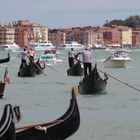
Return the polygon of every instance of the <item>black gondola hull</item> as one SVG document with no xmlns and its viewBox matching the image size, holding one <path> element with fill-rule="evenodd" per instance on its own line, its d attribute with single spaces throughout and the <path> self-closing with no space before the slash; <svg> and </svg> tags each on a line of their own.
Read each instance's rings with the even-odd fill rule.
<svg viewBox="0 0 140 140">
<path fill-rule="evenodd" d="M 18 129 L 16 133 L 16 140 L 63 140 L 69 137 L 75 133 L 78 129 L 80 125 L 80 115 L 78 106 L 76 98 L 74 94 L 72 94 L 72 96 L 68 110 L 66 111 L 64 115 L 63 115 L 59 118 L 51 122 L 40 125 L 38 125 L 42 127 L 40 128 L 46 128 L 42 130 L 42 129 L 35 127 L 31 127 L 26 129 L 23 127 L 22 129 Z"/>
<path fill-rule="evenodd" d="M 87 94 L 102 94 L 106 93 L 106 89 L 107 81 L 108 78 L 107 77 L 104 79 L 101 78 L 97 70 L 97 66 L 95 65 L 94 69 L 92 70 L 90 74 L 85 77 L 79 82 L 79 87 L 78 85 L 79 89 L 79 93 L 82 94 L 86 95 Z"/>
<path fill-rule="evenodd" d="M 84 72 L 84 70 L 81 65 L 79 61 L 75 64 L 74 63 L 74 67 L 73 65 L 70 69 L 67 70 L 67 75 L 70 76 L 83 76 Z"/>
<path fill-rule="evenodd" d="M 102 80 L 100 81 L 101 80 L 94 82 L 96 81 L 83 81 L 79 82 L 79 93 L 82 94 L 88 94 L 86 95 L 91 94 L 99 94 L 106 93 L 106 85 Z"/>
<path fill-rule="evenodd" d="M 8 52 L 8 57 L 3 59 L 0 59 L 0 64 L 3 63 L 5 63 L 10 61 L 10 54 Z"/>
<path fill-rule="evenodd" d="M 35 65 L 31 63 L 29 64 L 24 67 L 20 67 L 20 69 L 18 73 L 18 76 L 21 77 L 34 77 L 36 73 L 34 66 Z"/>
</svg>

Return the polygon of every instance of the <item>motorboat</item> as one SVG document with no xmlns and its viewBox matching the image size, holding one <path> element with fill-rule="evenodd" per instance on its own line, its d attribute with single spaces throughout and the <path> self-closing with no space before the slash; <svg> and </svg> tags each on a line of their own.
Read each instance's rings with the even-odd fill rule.
<svg viewBox="0 0 140 140">
<path fill-rule="evenodd" d="M 104 60 L 104 67 L 108 67 L 111 68 L 109 67 L 118 68 L 123 68 L 128 66 L 128 64 L 131 60 L 131 59 L 128 55 L 127 51 L 123 50 L 115 50 L 117 51 L 112 51 L 111 55 Z"/>
<path fill-rule="evenodd" d="M 50 65 L 56 64 L 56 62 L 62 62 L 62 60 L 60 59 L 58 59 L 58 50 L 54 49 L 48 49 L 44 51 L 44 53 L 39 56 L 39 60 L 40 62 L 45 64 Z"/>
<path fill-rule="evenodd" d="M 34 49 L 36 51 L 43 50 L 44 51 L 48 49 L 53 49 L 56 47 L 49 41 L 45 42 L 40 42 L 30 43 L 30 47 Z"/>
<path fill-rule="evenodd" d="M 20 50 L 20 46 L 13 42 L 14 43 L 12 43 L 1 45 L 0 50 L 7 51 L 15 52 L 19 52 Z"/>
<path fill-rule="evenodd" d="M 72 48 L 75 50 L 81 50 L 85 48 L 85 46 L 75 41 L 68 41 L 67 43 L 61 44 L 58 45 L 58 49 L 63 50 L 70 50 Z"/>
<path fill-rule="evenodd" d="M 49 54 L 44 54 L 39 57 L 40 62 L 43 63 L 47 63 L 47 65 L 52 65 L 56 63 L 57 59 L 55 55 L 56 54 L 47 53 Z"/>
</svg>

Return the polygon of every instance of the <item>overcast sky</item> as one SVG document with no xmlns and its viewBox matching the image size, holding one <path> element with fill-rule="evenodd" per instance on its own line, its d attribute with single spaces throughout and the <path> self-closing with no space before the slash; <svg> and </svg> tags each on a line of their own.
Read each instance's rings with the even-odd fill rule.
<svg viewBox="0 0 140 140">
<path fill-rule="evenodd" d="M 12 23 L 12 21 L 23 20 L 30 20 L 34 22 L 39 24 L 48 26 L 50 28 L 64 28 L 76 26 L 84 27 L 85 26 L 102 26 L 106 21 L 107 20 L 109 21 L 113 19 L 121 19 L 123 20 L 130 16 L 139 15 L 140 15 L 140 0 L 0 0 L 0 22 L 1 24 L 5 24 Z"/>
</svg>

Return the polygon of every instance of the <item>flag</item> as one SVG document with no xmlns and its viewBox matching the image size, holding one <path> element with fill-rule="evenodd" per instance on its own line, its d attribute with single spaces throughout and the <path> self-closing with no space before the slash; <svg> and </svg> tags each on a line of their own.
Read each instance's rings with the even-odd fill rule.
<svg viewBox="0 0 140 140">
<path fill-rule="evenodd" d="M 6 66 L 4 76 L 4 82 L 8 84 L 12 83 L 11 82 L 10 76 L 8 74 L 8 70 Z"/>
</svg>

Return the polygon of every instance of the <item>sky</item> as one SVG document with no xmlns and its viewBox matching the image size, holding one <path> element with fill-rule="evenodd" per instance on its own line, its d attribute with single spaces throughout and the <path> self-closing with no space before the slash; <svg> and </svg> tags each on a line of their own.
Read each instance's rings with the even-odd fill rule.
<svg viewBox="0 0 140 140">
<path fill-rule="evenodd" d="M 1 4 L 0 13 L 0 23 L 2 24 L 6 24 L 14 22 L 12 21 L 23 20 L 29 20 L 35 23 L 48 26 L 48 28 L 54 29 L 61 28 L 77 27 L 94 26 L 102 26 L 107 20 L 110 21 L 115 19 L 119 19 L 124 20 L 130 16 L 140 15 L 140 0 L 0 0 L 0 6 Z"/>
</svg>

